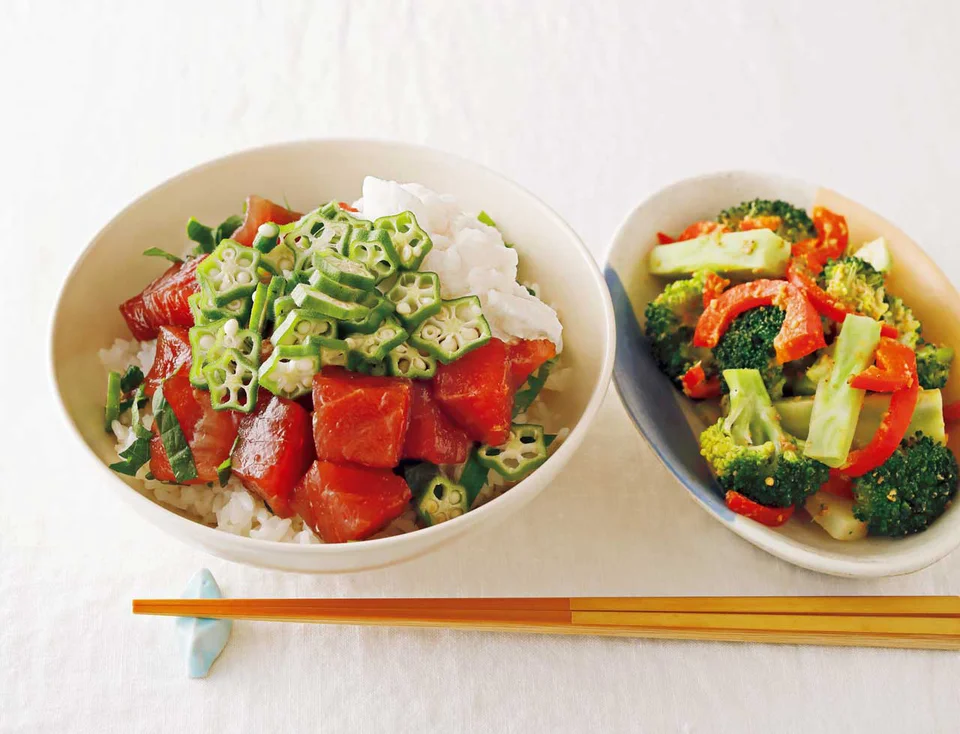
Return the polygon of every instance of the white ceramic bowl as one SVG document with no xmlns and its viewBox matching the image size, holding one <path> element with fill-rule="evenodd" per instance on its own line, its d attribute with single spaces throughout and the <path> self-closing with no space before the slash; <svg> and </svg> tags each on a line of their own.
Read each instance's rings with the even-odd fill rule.
<svg viewBox="0 0 960 734">
<path fill-rule="evenodd" d="M 745 539 L 780 558 L 809 569 L 840 576 L 878 577 L 913 572 L 939 560 L 960 544 L 960 503 L 955 503 L 927 532 L 901 539 L 872 538 L 854 542 L 834 541 L 801 510 L 784 526 L 774 530 L 731 512 L 725 505 L 719 489 L 699 453 L 697 436 L 706 426 L 687 401 L 658 370 L 649 353 L 641 327 L 645 305 L 661 291 L 664 283 L 647 272 L 647 253 L 656 243 L 656 231 L 675 233 L 694 221 L 713 218 L 719 210 L 756 197 L 784 199 L 809 210 L 815 205 L 823 205 L 846 216 L 852 244 L 884 235 L 890 243 L 895 262 L 887 290 L 904 298 L 923 323 L 925 338 L 960 347 L 960 296 L 930 258 L 899 229 L 862 206 L 834 192 L 811 184 L 774 175 L 751 172 L 724 172 L 680 181 L 658 192 L 632 210 L 614 237 L 604 272 L 614 303 L 618 342 L 614 378 L 619 393 L 638 428 L 683 487 L 712 516 Z M 960 399 L 960 377 L 956 366 L 944 396 L 945 401 Z M 956 433 L 950 443 L 955 453 L 960 452 L 960 437 Z"/>
<path fill-rule="evenodd" d="M 229 560 L 300 572 L 347 572 L 387 565 L 420 555 L 483 524 L 489 525 L 521 508 L 542 491 L 574 455 L 598 409 L 609 382 L 614 356 L 614 324 L 609 295 L 598 267 L 576 234 L 557 214 L 529 192 L 488 169 L 446 153 L 400 143 L 354 140 L 317 140 L 277 145 L 241 152 L 194 168 L 149 191 L 122 211 L 96 235 L 67 277 L 56 309 L 52 329 L 52 363 L 54 380 L 70 425 L 95 458 L 96 470 L 140 515 L 172 535 Z M 454 194 L 467 210 L 487 210 L 519 252 L 522 279 L 540 284 L 546 299 L 558 308 L 564 327 L 563 363 L 575 371 L 570 387 L 552 403 L 571 435 L 542 467 L 501 497 L 455 520 L 404 535 L 349 544 L 300 546 L 240 537 L 193 522 L 153 502 L 137 490 L 137 481 L 111 473 L 106 465 L 115 459 L 112 436 L 103 432 L 102 417 L 105 377 L 96 352 L 118 337 L 131 338 L 116 307 L 141 289 L 164 268 L 163 262 L 139 254 L 153 244 L 175 251 L 185 244 L 184 225 L 190 215 L 211 223 L 235 212 L 246 195 L 254 192 L 306 212 L 330 199 L 351 200 L 359 196 L 364 175 L 421 183 L 439 192 Z"/>
</svg>

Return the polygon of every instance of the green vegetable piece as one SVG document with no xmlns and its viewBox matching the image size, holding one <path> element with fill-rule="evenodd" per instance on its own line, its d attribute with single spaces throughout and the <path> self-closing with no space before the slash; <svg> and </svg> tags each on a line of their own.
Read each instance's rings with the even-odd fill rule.
<svg viewBox="0 0 960 734">
<path fill-rule="evenodd" d="M 305 272 L 305 280 L 313 270 L 312 255 L 319 252 L 330 251 L 345 253 L 353 228 L 349 222 L 341 219 L 336 219 L 322 207 L 305 215 L 296 222 L 285 225 L 280 228 L 280 240 L 295 254 L 295 271 Z"/>
<path fill-rule="evenodd" d="M 919 432 L 940 443 L 946 443 L 945 424 L 943 414 L 943 400 L 941 390 L 921 390 L 906 435 L 911 436 Z M 891 396 L 887 394 L 869 393 L 865 397 L 854 434 L 852 448 L 861 448 L 869 444 L 880 425 L 883 417 L 889 407 Z M 814 403 L 814 397 L 796 397 L 782 400 L 773 404 L 780 416 L 782 425 L 784 430 L 800 439 L 807 439 Z"/>
<path fill-rule="evenodd" d="M 755 199 L 724 210 L 717 216 L 717 221 L 733 230 L 739 229 L 743 219 L 767 216 L 775 216 L 780 218 L 781 223 L 776 232 L 779 236 L 792 243 L 816 237 L 817 233 L 811 219 L 805 210 L 797 208 L 788 202 L 780 200 L 773 200 Z"/>
<path fill-rule="evenodd" d="M 262 329 L 266 322 L 266 312 L 267 284 L 260 282 L 256 287 L 251 304 L 251 311 L 248 323 L 248 327 L 258 333 L 262 333 Z"/>
<path fill-rule="evenodd" d="M 202 325 L 210 322 L 212 320 L 205 315 L 204 311 L 200 307 L 200 302 L 203 297 L 203 293 L 196 293 L 189 296 L 187 299 L 193 320 L 195 325 Z"/>
<path fill-rule="evenodd" d="M 479 299 L 473 295 L 449 301 L 443 301 L 439 312 L 425 319 L 410 337 L 411 343 L 436 357 L 444 364 L 449 364 L 469 352 L 487 343 L 491 338 L 490 328 L 483 315 Z"/>
<path fill-rule="evenodd" d="M 346 341 L 330 337 L 321 337 L 308 337 L 306 344 L 315 350 L 319 350 L 320 362 L 321 368 L 325 366 L 335 366 L 348 367 L 350 351 L 349 346 Z"/>
<path fill-rule="evenodd" d="M 437 368 L 437 360 L 431 355 L 407 342 L 400 344 L 390 351 L 387 358 L 387 365 L 389 374 L 396 377 L 404 377 L 410 379 L 430 379 L 435 375 Z"/>
<path fill-rule="evenodd" d="M 277 345 L 270 356 L 259 368 L 259 384 L 274 394 L 284 398 L 293 399 L 310 392 L 314 375 L 320 371 L 320 355 L 316 345 L 306 344 L 304 345 Z"/>
<path fill-rule="evenodd" d="M 257 400 L 258 376 L 256 363 L 243 356 L 239 350 L 234 348 L 227 348 L 214 360 L 209 362 L 203 369 L 203 374 L 208 384 L 212 404 L 215 410 L 233 410 L 249 414 L 255 409 Z"/>
<path fill-rule="evenodd" d="M 297 305 L 292 296 L 288 295 L 284 295 L 276 298 L 273 304 L 273 320 L 275 324 L 281 324 L 289 312 L 297 308 Z"/>
<path fill-rule="evenodd" d="M 654 247 L 649 256 L 649 270 L 652 274 L 673 277 L 687 276 L 703 269 L 711 270 L 719 274 L 747 279 L 765 277 L 780 278 L 784 276 L 791 253 L 790 243 L 768 230 L 751 230 L 742 232 L 715 233 L 676 243 Z"/>
<path fill-rule="evenodd" d="M 386 297 L 393 304 L 397 315 L 406 327 L 411 330 L 415 328 L 425 319 L 438 313 L 441 309 L 440 282 L 437 274 L 430 272 L 405 272 L 400 274 L 394 286 L 387 292 Z"/>
<path fill-rule="evenodd" d="M 347 369 L 361 374 L 373 376 L 386 376 L 388 373 L 388 368 L 385 361 L 373 362 L 364 359 L 354 352 L 348 352 L 348 358 Z"/>
<path fill-rule="evenodd" d="M 140 468 L 150 460 L 150 442 L 152 435 L 142 424 L 137 406 L 141 400 L 145 402 L 144 388 L 141 384 L 137 389 L 137 394 L 133 400 L 133 412 L 131 418 L 131 425 L 135 432 L 135 440 L 125 449 L 119 455 L 122 460 L 109 465 L 110 469 L 120 474 L 131 476 L 136 476 Z"/>
<path fill-rule="evenodd" d="M 952 348 L 944 346 L 940 346 L 930 343 L 923 343 L 916 349 L 916 356 L 919 384 L 922 389 L 940 389 L 946 386 L 955 354 Z"/>
<path fill-rule="evenodd" d="M 262 254 L 252 248 L 245 247 L 234 241 L 227 239 L 220 243 L 217 247 L 197 268 L 196 272 L 202 288 L 217 307 L 222 307 L 253 294 L 259 281 L 257 272 Z"/>
<path fill-rule="evenodd" d="M 892 268 L 893 263 L 891 254 L 885 238 L 882 236 L 874 240 L 861 246 L 852 256 L 863 260 L 870 264 L 877 271 L 883 273 L 889 272 Z"/>
<path fill-rule="evenodd" d="M 189 331 L 189 340 L 191 348 L 191 366 L 189 377 L 191 384 L 198 388 L 207 388 L 207 381 L 203 373 L 203 369 L 208 363 L 207 355 L 214 347 L 217 335 L 227 321 L 225 318 L 217 321 L 191 327 Z"/>
<path fill-rule="evenodd" d="M 373 223 L 367 220 L 361 219 L 357 217 L 352 213 L 342 208 L 338 201 L 334 200 L 329 202 L 318 210 L 323 217 L 331 221 L 347 223 L 355 230 L 362 231 L 370 231 L 373 227 Z"/>
<path fill-rule="evenodd" d="M 259 226 L 253 242 L 253 248 L 264 254 L 269 254 L 279 243 L 280 229 L 278 225 L 272 222 L 265 222 Z"/>
<path fill-rule="evenodd" d="M 227 351 L 232 349 L 238 351 L 243 359 L 256 367 L 259 362 L 261 339 L 259 333 L 250 329 L 240 329 L 237 319 L 225 319 L 206 325 L 192 327 L 189 333 L 192 357 L 190 380 L 195 387 L 203 388 L 208 386 L 205 368 L 217 360 Z"/>
<path fill-rule="evenodd" d="M 375 229 L 368 232 L 357 233 L 350 241 L 348 247 L 349 258 L 362 264 L 375 275 L 378 283 L 394 274 L 399 266 L 399 258 L 393 247 L 389 232 L 379 229 Z"/>
<path fill-rule="evenodd" d="M 887 294 L 886 301 L 888 309 L 883 315 L 883 321 L 897 329 L 899 333 L 898 341 L 913 349 L 917 347 L 922 327 L 920 322 L 901 298 Z"/>
<path fill-rule="evenodd" d="M 188 220 L 186 227 L 186 232 L 189 239 L 197 243 L 197 246 L 194 251 L 196 254 L 211 253 L 216 245 L 214 233 L 213 229 L 207 226 L 202 224 L 193 217 Z"/>
<path fill-rule="evenodd" d="M 287 277 L 292 277 L 296 267 L 296 255 L 292 249 L 281 243 L 261 257 L 261 266 L 265 268 L 270 267 L 275 274 Z"/>
<path fill-rule="evenodd" d="M 345 334 L 359 334 L 371 333 L 378 328 L 386 317 L 393 309 L 392 303 L 375 292 L 369 292 L 360 304 L 370 310 L 361 318 L 340 320 L 340 331 Z"/>
<path fill-rule="evenodd" d="M 809 432 L 804 449 L 804 455 L 835 468 L 844 464 L 850 449 L 866 391 L 853 388 L 848 384 L 851 378 L 868 367 L 873 362 L 873 356 L 880 339 L 880 323 L 864 316 L 848 315 L 842 324 L 840 333 L 836 340 L 833 368 L 828 376 L 819 383 L 814 401 Z"/>
<path fill-rule="evenodd" d="M 291 294 L 296 305 L 303 309 L 316 312 L 335 319 L 362 319 L 368 314 L 369 309 L 360 303 L 341 300 L 327 294 L 309 285 L 301 283 L 296 286 Z"/>
<path fill-rule="evenodd" d="M 369 362 L 382 362 L 388 353 L 407 339 L 408 334 L 394 317 L 386 317 L 376 331 L 370 334 L 353 334 L 346 336 L 345 340 L 351 351 L 363 360 Z"/>
<path fill-rule="evenodd" d="M 162 386 L 154 392 L 153 405 L 154 421 L 163 445 L 176 482 L 183 483 L 198 477 L 191 449 L 182 431 L 177 417 L 164 396 Z"/>
<path fill-rule="evenodd" d="M 147 399 L 143 389 L 143 385 L 141 384 L 132 396 L 121 400 L 119 407 L 120 414 L 132 409 L 134 417 L 138 415 L 138 409 L 147 403 Z"/>
<path fill-rule="evenodd" d="M 284 292 L 287 284 L 285 279 L 280 276 L 273 276 L 267 285 L 261 303 L 262 307 L 257 318 L 253 318 L 257 307 L 257 294 L 260 290 L 258 285 L 258 291 L 254 294 L 249 327 L 263 334 L 267 321 L 271 319 L 273 315 L 273 305 L 277 298 L 281 296 Z"/>
<path fill-rule="evenodd" d="M 479 447 L 474 447 L 463 466 L 458 482 L 463 486 L 467 493 L 468 497 L 468 507 L 472 508 L 483 487 L 487 484 L 489 473 L 489 469 L 482 464 L 479 459 Z"/>
<path fill-rule="evenodd" d="M 119 419 L 120 409 L 121 385 L 121 376 L 119 372 L 113 371 L 109 371 L 107 378 L 107 390 L 105 407 L 104 412 L 104 426 L 106 431 L 111 432 L 112 421 Z"/>
<path fill-rule="evenodd" d="M 122 393 L 127 393 L 137 388 L 144 380 L 144 374 L 141 368 L 136 365 L 130 365 L 123 374 L 120 381 L 120 388 Z"/>
<path fill-rule="evenodd" d="M 723 371 L 729 369 L 755 369 L 760 372 L 768 393 L 772 399 L 779 399 L 783 394 L 786 380 L 783 366 L 777 362 L 774 342 L 782 328 L 785 318 L 785 311 L 777 306 L 763 306 L 751 309 L 737 316 L 730 324 L 713 351 L 716 368 L 721 374 L 721 386 L 723 393 L 729 392 L 726 383 L 722 378 Z"/>
<path fill-rule="evenodd" d="M 142 253 L 144 256 L 159 257 L 166 259 L 172 263 L 177 264 L 184 262 L 182 258 L 157 247 L 152 247 L 147 249 Z"/>
<path fill-rule="evenodd" d="M 302 310 L 294 309 L 287 314 L 283 321 L 274 330 L 271 340 L 275 345 L 303 345 L 311 338 L 324 337 L 335 338 L 337 334 L 337 326 L 334 320 L 317 314 Z"/>
<path fill-rule="evenodd" d="M 332 279 L 314 266 L 314 271 L 310 274 L 308 281 L 311 286 L 332 297 L 343 301 L 358 302 L 363 300 L 367 294 L 367 291 L 347 285 Z M 325 260 L 326 258 L 320 255 L 314 254 L 315 261 Z"/>
<path fill-rule="evenodd" d="M 661 372 L 670 378 L 677 387 L 681 387 L 681 378 L 697 361 L 701 362 L 707 376 L 712 376 L 715 371 L 711 349 L 694 346 L 692 342 L 696 323 L 703 310 L 703 290 L 708 271 L 699 271 L 689 278 L 670 282 L 656 298 L 648 303 L 645 309 L 645 334 L 650 344 L 651 352 Z"/>
<path fill-rule="evenodd" d="M 823 289 L 851 311 L 877 319 L 882 319 L 889 309 L 885 291 L 885 276 L 876 270 L 866 260 L 851 256 L 829 260 L 818 278 L 818 283 Z"/>
<path fill-rule="evenodd" d="M 218 245 L 224 240 L 232 237 L 235 232 L 241 227 L 244 221 L 244 217 L 237 215 L 231 215 L 224 220 L 214 231 L 215 244 Z"/>
<path fill-rule="evenodd" d="M 232 474 L 232 457 L 228 456 L 217 468 L 218 482 L 220 487 L 226 486 Z"/>
<path fill-rule="evenodd" d="M 506 442 L 499 447 L 481 446 L 477 454 L 477 459 L 482 466 L 496 472 L 509 481 L 516 481 L 522 478 L 544 463 L 548 457 L 547 448 L 544 442 L 544 432 L 541 426 L 533 424 L 513 424 Z"/>
<path fill-rule="evenodd" d="M 541 391 L 557 361 L 557 358 L 553 358 L 543 363 L 536 373 L 530 375 L 525 383 L 515 393 L 514 399 L 513 418 L 529 409 Z"/>
<path fill-rule="evenodd" d="M 388 231 L 394 252 L 398 258 L 400 267 L 405 270 L 412 271 L 417 270 L 428 252 L 432 249 L 433 243 L 429 236 L 419 225 L 414 214 L 408 210 L 399 214 L 378 218 L 374 223 L 374 228 Z"/>
<path fill-rule="evenodd" d="M 215 305 L 206 290 L 202 288 L 200 293 L 194 294 L 187 298 L 195 319 L 195 324 L 207 323 L 224 319 L 235 318 L 239 321 L 244 323 L 248 321 L 252 303 L 250 298 L 241 298 L 224 306 Z"/>
<path fill-rule="evenodd" d="M 488 226 L 496 228 L 495 222 L 485 211 L 481 211 L 477 216 L 477 219 L 482 223 Z"/>
<path fill-rule="evenodd" d="M 464 487 L 437 471 L 431 480 L 427 482 L 424 490 L 417 500 L 415 505 L 417 513 L 423 523 L 429 527 L 455 518 L 464 514 L 469 510 L 470 502 L 469 494 Z"/>
<path fill-rule="evenodd" d="M 377 282 L 377 276 L 361 263 L 352 260 L 334 251 L 326 251 L 315 256 L 315 269 L 320 271 L 328 278 L 343 285 L 362 290 L 368 291 L 374 288 Z"/>
</svg>

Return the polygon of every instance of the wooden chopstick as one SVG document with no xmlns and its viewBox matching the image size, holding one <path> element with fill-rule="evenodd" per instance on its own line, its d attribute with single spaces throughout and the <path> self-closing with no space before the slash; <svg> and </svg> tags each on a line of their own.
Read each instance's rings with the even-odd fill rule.
<svg viewBox="0 0 960 734">
<path fill-rule="evenodd" d="M 359 625 L 431 627 L 493 631 L 701 640 L 828 645 L 842 645 L 960 650 L 960 599 L 954 597 L 693 597 L 626 598 L 592 597 L 586 598 L 390 599 L 159 599 L 133 600 L 133 612 L 139 614 Z"/>
</svg>

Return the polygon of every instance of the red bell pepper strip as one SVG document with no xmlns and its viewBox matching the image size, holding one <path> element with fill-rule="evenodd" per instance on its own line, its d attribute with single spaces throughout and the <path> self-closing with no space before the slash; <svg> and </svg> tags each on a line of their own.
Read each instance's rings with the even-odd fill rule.
<svg viewBox="0 0 960 734">
<path fill-rule="evenodd" d="M 675 243 L 677 240 L 671 236 L 665 233 L 661 232 L 657 232 L 657 236 L 658 244 L 663 245 Z"/>
<path fill-rule="evenodd" d="M 810 273 L 810 260 L 806 258 L 793 258 L 788 265 L 786 274 L 788 281 L 801 290 L 817 312 L 822 315 L 837 323 L 842 323 L 848 314 L 857 313 L 849 309 L 837 299 L 819 287 L 814 278 Z M 881 335 L 888 338 L 895 339 L 899 337 L 899 331 L 893 325 L 881 323 Z"/>
<path fill-rule="evenodd" d="M 845 476 L 835 469 L 831 469 L 829 478 L 818 490 L 839 497 L 849 499 L 853 499 L 852 480 Z"/>
<path fill-rule="evenodd" d="M 681 381 L 684 394 L 693 399 L 707 399 L 719 397 L 721 393 L 721 385 L 719 376 L 707 377 L 700 361 L 698 361 L 681 377 Z"/>
<path fill-rule="evenodd" d="M 726 506 L 735 513 L 742 515 L 770 527 L 778 527 L 784 524 L 794 513 L 794 507 L 779 508 L 766 506 L 759 504 L 739 493 L 731 490 L 726 492 L 725 499 Z"/>
<path fill-rule="evenodd" d="M 812 219 L 818 234 L 817 238 L 805 240 L 792 246 L 792 254 L 796 257 L 805 257 L 817 264 L 816 272 L 820 271 L 829 259 L 835 259 L 841 257 L 847 249 L 849 237 L 848 228 L 844 217 L 829 210 L 824 207 L 814 207 Z"/>
<path fill-rule="evenodd" d="M 739 231 L 745 231 L 761 229 L 767 229 L 775 231 L 782 225 L 782 218 L 775 215 L 765 215 L 767 216 L 747 217 L 743 218 L 739 225 Z"/>
<path fill-rule="evenodd" d="M 855 388 L 877 392 L 894 392 L 910 386 L 914 378 L 910 371 L 910 360 L 912 356 L 915 364 L 915 355 L 910 348 L 890 338 L 882 337 L 875 354 L 875 364 L 853 377 L 850 381 L 850 385 Z"/>
<path fill-rule="evenodd" d="M 730 231 L 727 227 L 717 222 L 707 220 L 693 223 L 686 228 L 676 239 L 677 242 L 693 239 L 708 234 L 719 232 L 721 233 Z"/>
<path fill-rule="evenodd" d="M 909 349 L 908 368 L 910 372 L 910 384 L 892 394 L 890 404 L 871 442 L 865 447 L 850 452 L 844 465 L 840 471 L 847 476 L 858 477 L 883 464 L 894 452 L 906 434 L 915 409 L 920 389 L 918 381 L 915 354 Z"/>
<path fill-rule="evenodd" d="M 955 401 L 948 404 L 943 407 L 943 415 L 945 423 L 950 423 L 960 421 L 960 401 Z"/>
<path fill-rule="evenodd" d="M 714 300 L 721 295 L 724 290 L 730 285 L 731 281 L 720 276 L 710 271 L 706 273 L 703 290 L 703 304 L 705 309 Z"/>
<path fill-rule="evenodd" d="M 697 323 L 693 340 L 694 346 L 714 348 L 731 323 L 738 315 L 757 307 L 775 305 L 786 310 L 783 326 L 774 341 L 777 362 L 781 364 L 801 358 L 825 346 L 822 324 L 816 311 L 800 290 L 790 283 L 779 280 L 760 279 L 734 286 L 712 301 L 706 308 Z"/>
</svg>

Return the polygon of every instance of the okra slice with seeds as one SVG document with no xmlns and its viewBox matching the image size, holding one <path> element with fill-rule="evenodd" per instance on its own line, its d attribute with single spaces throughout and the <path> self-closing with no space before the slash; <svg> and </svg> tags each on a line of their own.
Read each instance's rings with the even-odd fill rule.
<svg viewBox="0 0 960 734">
<path fill-rule="evenodd" d="M 404 342 L 390 351 L 387 360 L 389 375 L 414 379 L 430 379 L 435 375 L 437 368 L 437 362 L 436 358 L 408 342 Z"/>
<path fill-rule="evenodd" d="M 213 349 L 214 355 L 208 354 L 208 360 L 219 358 L 220 354 L 228 350 L 235 350 L 247 361 L 251 363 L 256 367 L 259 363 L 259 358 L 261 346 L 261 337 L 259 333 L 251 329 L 240 329 L 237 319 L 228 319 L 217 332 Z"/>
<path fill-rule="evenodd" d="M 333 279 L 326 275 L 316 267 L 317 261 L 327 259 L 315 253 L 314 258 L 314 268 L 309 277 L 308 281 L 311 286 L 337 299 L 352 302 L 359 302 L 365 298 L 367 291 L 344 284 Z"/>
<path fill-rule="evenodd" d="M 298 307 L 325 315 L 335 319 L 361 319 L 367 315 L 369 309 L 360 303 L 346 301 L 332 297 L 313 287 L 306 284 L 300 283 L 294 289 L 291 296 Z"/>
<path fill-rule="evenodd" d="M 412 271 L 417 270 L 428 252 L 432 249 L 433 243 L 429 236 L 419 225 L 414 214 L 408 210 L 399 214 L 382 217 L 374 221 L 374 227 L 388 232 L 395 252 L 399 260 L 400 267 L 405 270 Z"/>
<path fill-rule="evenodd" d="M 273 320 L 275 324 L 281 324 L 289 312 L 297 308 L 296 303 L 291 295 L 284 295 L 277 297 L 274 301 L 272 309 L 273 313 Z"/>
<path fill-rule="evenodd" d="M 203 374 L 207 381 L 212 404 L 215 410 L 232 410 L 247 413 L 251 412 L 256 408 L 258 383 L 258 373 L 256 364 L 247 359 L 236 349 L 228 348 L 215 360 L 203 367 Z"/>
<path fill-rule="evenodd" d="M 193 320 L 195 325 L 202 325 L 210 322 L 212 320 L 200 309 L 199 303 L 203 296 L 200 292 L 188 296 L 187 300 Z"/>
<path fill-rule="evenodd" d="M 399 259 L 393 248 L 389 233 L 384 230 L 375 229 L 368 232 L 359 233 L 350 240 L 348 247 L 348 254 L 350 259 L 362 264 L 375 274 L 378 283 L 396 273 L 399 266 Z"/>
<path fill-rule="evenodd" d="M 285 280 L 279 276 L 274 276 L 263 289 L 259 286 L 254 295 L 249 323 L 249 327 L 262 335 L 266 326 L 266 322 L 273 316 L 273 305 L 276 299 L 283 294 L 286 286 Z M 258 298 L 262 292 L 262 297 Z"/>
<path fill-rule="evenodd" d="M 247 297 L 240 298 L 223 306 L 215 305 L 207 290 L 202 287 L 200 293 L 188 298 L 188 302 L 195 296 L 200 296 L 197 300 L 197 308 L 206 321 L 214 321 L 224 319 L 235 318 L 242 322 L 247 322 L 251 308 L 251 298 Z"/>
<path fill-rule="evenodd" d="M 299 345 L 306 344 L 308 339 L 320 337 L 336 338 L 337 332 L 337 326 L 335 321 L 322 315 L 298 309 L 294 309 L 288 313 L 284 319 L 275 329 L 270 340 L 276 345 Z"/>
<path fill-rule="evenodd" d="M 279 243 L 280 230 L 278 224 L 271 222 L 265 222 L 259 226 L 253 242 L 253 248 L 264 254 L 270 253 Z"/>
<path fill-rule="evenodd" d="M 372 376 L 388 376 L 388 366 L 385 361 L 371 362 L 364 359 L 354 352 L 348 353 L 347 369 L 362 374 Z"/>
<path fill-rule="evenodd" d="M 268 253 L 261 256 L 261 266 L 265 267 L 269 265 L 277 274 L 287 277 L 292 276 L 296 263 L 296 256 L 293 250 L 284 244 L 280 243 Z"/>
<path fill-rule="evenodd" d="M 319 271 L 332 280 L 350 287 L 368 291 L 374 288 L 377 282 L 377 276 L 363 264 L 350 259 L 341 254 L 331 251 L 320 253 L 315 259 L 315 269 Z"/>
<path fill-rule="evenodd" d="M 372 229 L 374 225 L 371 221 L 362 219 L 341 207 L 339 202 L 335 200 L 329 202 L 318 210 L 322 216 L 332 221 L 341 222 L 348 224 L 355 230 L 368 231 Z"/>
<path fill-rule="evenodd" d="M 431 526 L 453 519 L 466 513 L 469 508 L 469 499 L 466 489 L 439 472 L 427 484 L 425 489 L 416 503 L 416 512 L 424 524 Z"/>
<path fill-rule="evenodd" d="M 369 334 L 354 334 L 344 337 L 351 351 L 364 360 L 371 362 L 380 362 L 387 356 L 390 351 L 405 341 L 408 335 L 396 318 L 388 315 L 376 331 Z"/>
<path fill-rule="evenodd" d="M 348 367 L 350 348 L 346 341 L 330 337 L 321 337 L 309 337 L 306 343 L 313 348 L 319 350 L 320 362 L 321 368 L 327 366 L 333 366 Z"/>
<path fill-rule="evenodd" d="M 320 371 L 320 356 L 317 346 L 307 344 L 303 345 L 277 345 L 270 356 L 259 368 L 259 384 L 275 395 L 289 399 L 293 399 L 310 392 L 312 388 L 313 376 Z"/>
<path fill-rule="evenodd" d="M 405 272 L 400 274 L 395 285 L 386 293 L 386 298 L 394 304 L 394 308 L 399 318 L 406 327 L 411 330 L 415 328 L 425 319 L 437 313 L 441 307 L 440 286 L 439 277 L 433 272 Z"/>
<path fill-rule="evenodd" d="M 376 330 L 393 310 L 393 304 L 376 292 L 369 292 L 360 303 L 362 305 L 369 309 L 368 313 L 361 318 L 340 320 L 339 325 L 340 331 L 344 334 L 368 334 Z"/>
<path fill-rule="evenodd" d="M 490 327 L 483 315 L 479 299 L 473 295 L 453 300 L 442 301 L 440 310 L 435 314 L 426 318 L 413 333 L 410 338 L 411 343 L 436 357 L 442 363 L 449 364 L 469 352 L 487 343 L 491 338 Z"/>
<path fill-rule="evenodd" d="M 196 271 L 198 280 L 216 306 L 224 306 L 238 299 L 249 296 L 254 292 L 259 281 L 257 271 L 260 264 L 261 254 L 255 249 L 243 246 L 233 240 L 228 239 L 222 241 L 206 259 L 198 266 Z"/>
<path fill-rule="evenodd" d="M 477 458 L 481 465 L 496 472 L 509 481 L 519 480 L 544 463 L 548 457 L 543 428 L 535 424 L 512 424 L 507 441 L 502 446 L 494 447 L 483 445 L 478 451 Z"/>
<path fill-rule="evenodd" d="M 202 369 L 208 364 L 207 355 L 214 347 L 217 335 L 227 320 L 223 319 L 213 322 L 195 325 L 189 329 L 189 341 L 191 348 L 191 368 L 189 374 L 189 380 L 194 387 L 201 388 L 207 388 L 207 382 Z"/>
</svg>

